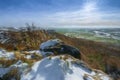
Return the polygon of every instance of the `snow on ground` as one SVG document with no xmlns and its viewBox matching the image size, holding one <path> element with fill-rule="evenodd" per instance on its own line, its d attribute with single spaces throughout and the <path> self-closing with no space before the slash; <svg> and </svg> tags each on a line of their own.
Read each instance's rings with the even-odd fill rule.
<svg viewBox="0 0 120 80">
<path fill-rule="evenodd" d="M 9 72 L 11 70 L 15 68 L 19 69 L 19 70 L 22 74 L 23 70 L 24 70 L 28 68 L 28 64 L 27 63 L 23 63 L 23 62 L 19 60 L 20 61 L 16 61 L 18 62 L 14 64 L 10 64 L 12 65 L 8 67 L 3 67 L 0 63 L 0 77 L 1 77 L 5 74 Z M 6 50 L 2 49 L 0 49 L 0 58 L 2 59 L 3 58 L 7 60 L 11 60 L 16 58 L 15 57 L 14 52 L 7 52 Z M 7 64 L 7 63 L 6 62 L 6 64 Z"/>
<path fill-rule="evenodd" d="M 18 68 L 19 70 L 19 72 L 23 73 L 25 69 L 26 70 L 28 68 L 28 64 L 27 63 L 23 63 L 20 59 L 19 61 L 16 61 L 18 62 L 10 66 L 12 68 Z"/>
<path fill-rule="evenodd" d="M 38 50 L 33 50 L 29 51 L 25 51 L 25 53 L 33 54 L 34 53 L 40 54 L 40 51 Z"/>
<path fill-rule="evenodd" d="M 69 58 L 65 60 L 61 59 L 60 56 L 57 56 L 53 57 L 47 57 L 43 59 L 42 60 L 35 63 L 32 68 L 30 72 L 28 72 L 25 76 L 24 73 L 21 77 L 21 80 L 96 80 L 94 77 L 97 76 L 98 79 L 97 80 L 109 80 L 110 78 L 105 74 L 101 73 L 97 73 L 87 67 L 85 67 L 85 64 L 83 62 L 79 61 L 77 62 L 75 61 L 71 58 Z M 63 55 L 62 57 L 64 57 Z"/>
<path fill-rule="evenodd" d="M 39 54 L 37 55 L 42 56 L 40 50 L 33 50 L 29 51 L 27 51 L 23 52 L 29 54 L 25 56 L 23 56 L 27 59 L 34 59 L 35 58 L 35 54 Z"/>
<path fill-rule="evenodd" d="M 0 67 L 0 77 L 2 77 L 2 76 L 10 71 L 10 68 L 4 68 Z"/>
<path fill-rule="evenodd" d="M 14 64 L 9 67 L 5 68 L 4 67 L 0 67 L 0 77 L 1 77 L 7 73 L 15 68 L 17 68 L 21 74 L 25 72 L 23 71 L 26 71 L 28 68 L 28 64 L 26 63 L 24 63 L 20 60 L 18 61 Z"/>
<path fill-rule="evenodd" d="M 26 55 L 25 58 L 30 59 L 32 59 L 32 56 L 30 55 Z"/>
<path fill-rule="evenodd" d="M 20 60 L 18 61 L 14 64 L 10 66 L 13 67 L 19 68 L 28 66 L 28 64 L 26 63 L 24 63 Z"/>
<path fill-rule="evenodd" d="M 3 58 L 7 60 L 15 59 L 15 52 L 9 52 L 3 49 L 0 49 L 0 58 Z M 23 53 L 27 53 L 29 55 L 24 56 L 26 55 L 23 56 L 28 59 L 32 59 L 32 58 L 34 55 L 34 53 L 42 55 L 41 54 L 39 50 L 34 50 L 30 51 L 24 51 Z M 22 53 L 21 51 L 21 54 L 18 55 L 22 55 Z"/>
<path fill-rule="evenodd" d="M 47 57 L 46 56 L 54 54 L 53 52 L 48 52 L 40 51 L 40 52 L 43 57 Z"/>
<path fill-rule="evenodd" d="M 2 49 L 0 49 L 0 58 L 4 58 L 10 60 L 15 58 L 14 53 L 15 52 L 8 52 Z"/>
</svg>

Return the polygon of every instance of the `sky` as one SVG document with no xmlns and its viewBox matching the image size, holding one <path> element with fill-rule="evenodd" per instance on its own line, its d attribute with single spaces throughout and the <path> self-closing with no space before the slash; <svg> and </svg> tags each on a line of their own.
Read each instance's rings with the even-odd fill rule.
<svg viewBox="0 0 120 80">
<path fill-rule="evenodd" d="M 101 27 L 112 28 L 116 27 L 120 28 L 120 0 L 0 0 L 0 26 L 19 27 L 25 26 L 26 23 L 30 24 L 34 23 L 36 26 L 45 27 L 53 27 L 57 28 L 62 27 L 69 27 L 67 28 L 73 27 L 71 28 L 78 27 L 76 28 L 85 27 L 92 28 L 96 27 L 101 28 Z"/>
</svg>

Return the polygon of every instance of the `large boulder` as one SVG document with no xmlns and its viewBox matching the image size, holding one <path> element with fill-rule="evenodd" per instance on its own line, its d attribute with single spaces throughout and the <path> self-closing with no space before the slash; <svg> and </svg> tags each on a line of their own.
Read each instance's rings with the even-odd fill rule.
<svg viewBox="0 0 120 80">
<path fill-rule="evenodd" d="M 60 45 L 61 49 L 60 50 L 61 53 L 59 54 L 68 54 L 78 59 L 81 59 L 81 54 L 79 50 L 79 49 L 76 48 L 72 46 L 64 44 Z"/>
<path fill-rule="evenodd" d="M 62 41 L 58 39 L 51 39 L 53 40 L 49 40 L 45 42 L 40 45 L 40 50 L 43 56 L 47 56 L 53 54 L 57 55 L 64 54 L 68 54 L 78 59 L 81 59 L 81 55 L 79 49 L 76 48 L 72 46 L 66 44 Z"/>
</svg>

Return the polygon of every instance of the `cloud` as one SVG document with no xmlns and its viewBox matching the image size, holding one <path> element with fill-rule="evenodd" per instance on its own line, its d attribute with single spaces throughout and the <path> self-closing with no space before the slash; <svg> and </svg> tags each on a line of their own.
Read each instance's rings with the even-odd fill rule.
<svg viewBox="0 0 120 80">
<path fill-rule="evenodd" d="M 110 12 L 102 11 L 101 11 L 99 6 L 98 5 L 98 1 L 96 0 L 86 0 L 86 2 L 82 5 L 83 6 L 79 8 L 81 9 L 69 11 L 65 10 L 67 11 L 62 11 L 50 13 L 41 13 L 41 11 L 25 12 L 20 12 L 16 14 L 17 13 L 11 14 L 7 14 L 7 16 L 5 15 L 0 16 L 1 18 L 0 23 L 1 25 L 14 26 L 22 26 L 26 23 L 29 22 L 27 23 L 32 23 L 32 22 L 39 26 L 56 26 L 60 27 L 65 26 L 78 26 L 76 27 L 85 26 L 119 26 L 120 28 L 120 12 L 115 12 L 111 10 Z"/>
<path fill-rule="evenodd" d="M 120 19 L 119 15 L 120 16 L 119 14 L 120 12 L 115 13 L 113 12 L 110 13 L 106 12 L 102 12 L 100 11 L 98 5 L 97 7 L 97 2 L 89 1 L 88 1 L 83 5 L 82 9 L 80 9 L 76 11 L 70 11 L 66 12 L 68 11 L 62 12 L 58 12 L 54 14 L 48 15 L 45 20 L 48 20 L 46 21 L 50 23 L 50 25 L 54 24 L 52 25 L 63 25 L 61 26 L 67 25 L 65 26 L 69 25 L 68 26 L 72 25 L 79 26 L 120 26 Z"/>
</svg>

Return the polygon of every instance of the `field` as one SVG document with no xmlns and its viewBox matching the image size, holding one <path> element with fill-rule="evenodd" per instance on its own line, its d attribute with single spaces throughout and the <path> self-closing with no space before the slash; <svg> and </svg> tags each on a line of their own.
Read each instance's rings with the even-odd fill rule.
<svg viewBox="0 0 120 80">
<path fill-rule="evenodd" d="M 95 41 L 100 42 L 110 43 L 116 45 L 116 46 L 120 46 L 120 29 L 118 28 L 110 28 L 104 29 L 105 28 L 101 29 L 56 29 L 56 31 L 67 36 L 75 38 L 81 38 Z"/>
</svg>

